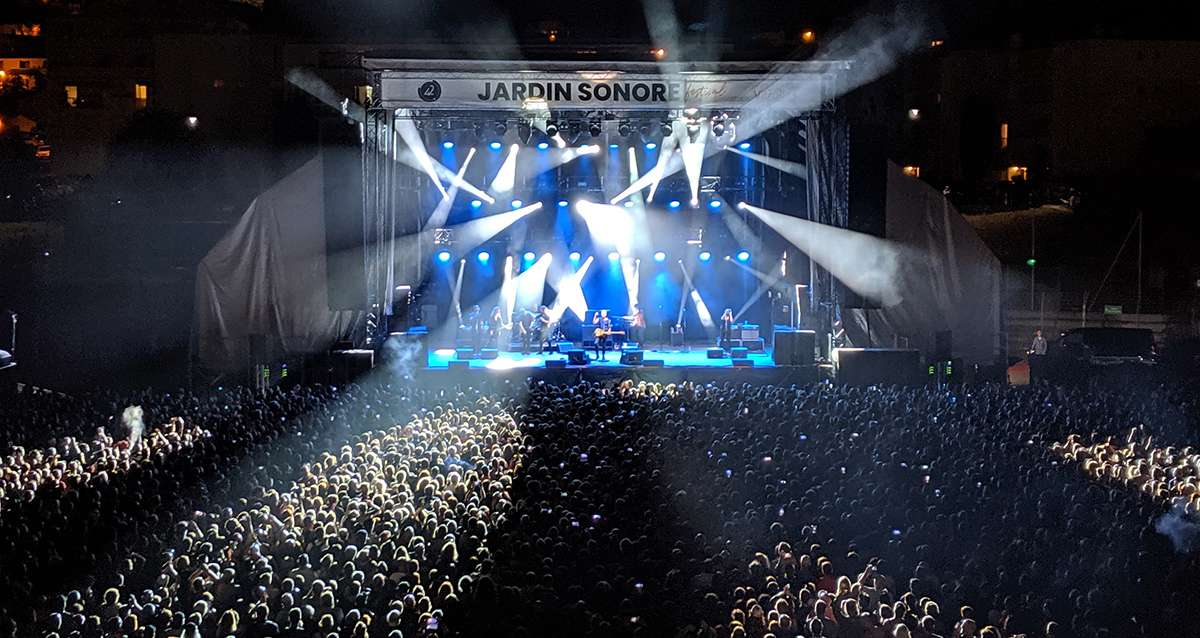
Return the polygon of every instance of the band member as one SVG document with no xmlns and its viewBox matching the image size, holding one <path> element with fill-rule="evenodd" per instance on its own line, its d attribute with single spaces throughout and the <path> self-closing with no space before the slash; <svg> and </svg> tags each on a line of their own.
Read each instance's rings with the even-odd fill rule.
<svg viewBox="0 0 1200 638">
<path fill-rule="evenodd" d="M 726 308 L 720 318 L 720 336 L 719 347 L 726 347 L 732 336 L 732 328 L 734 320 L 734 316 L 731 308 Z"/>
<path fill-rule="evenodd" d="M 550 340 L 552 333 L 552 329 L 553 321 L 550 314 L 549 308 L 544 305 L 540 305 L 535 325 L 537 330 L 539 349 L 546 352 L 551 346 Z"/>
<path fill-rule="evenodd" d="M 469 331 L 472 348 L 477 351 L 479 350 L 482 342 L 483 322 L 479 305 L 472 306 L 463 318 L 463 328 Z"/>
<path fill-rule="evenodd" d="M 495 306 L 492 312 L 488 324 L 488 332 L 489 342 L 494 344 L 497 349 L 507 350 L 509 346 L 506 340 L 502 338 L 506 333 L 512 329 L 512 326 L 505 321 L 504 313 L 499 306 Z"/>
<path fill-rule="evenodd" d="M 528 310 L 523 310 L 520 318 L 517 323 L 517 327 L 519 332 L 522 345 L 522 354 L 529 354 L 530 348 L 536 337 L 537 331 L 536 325 L 538 315 Z"/>
<path fill-rule="evenodd" d="M 633 305 L 633 314 L 625 317 L 628 321 L 628 332 L 627 341 L 632 341 L 638 343 L 640 347 L 644 346 L 643 342 L 643 335 L 646 324 L 644 312 L 638 304 Z"/>
<path fill-rule="evenodd" d="M 593 324 L 595 324 L 595 334 L 594 347 L 596 358 L 606 360 L 606 357 L 611 337 L 609 333 L 612 331 L 612 321 L 608 316 L 608 311 L 605 309 L 596 313 L 593 317 Z"/>
</svg>

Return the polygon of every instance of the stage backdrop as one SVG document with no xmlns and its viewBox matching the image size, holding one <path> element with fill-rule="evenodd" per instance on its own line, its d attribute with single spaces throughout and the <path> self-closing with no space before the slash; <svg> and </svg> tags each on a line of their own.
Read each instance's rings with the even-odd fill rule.
<svg viewBox="0 0 1200 638">
<path fill-rule="evenodd" d="M 351 311 L 331 311 L 328 305 L 322 159 L 317 156 L 258 196 L 249 206 L 238 222 L 203 259 L 198 268 L 195 292 L 195 324 L 199 363 L 209 372 L 245 370 L 250 362 L 251 337 L 262 336 L 266 356 L 290 355 L 325 351 L 332 342 L 350 333 L 358 314 Z"/>
<path fill-rule="evenodd" d="M 901 265 L 896 284 L 900 302 L 871 310 L 848 310 L 842 314 L 848 335 L 855 346 L 891 347 L 908 345 L 933 357 L 936 351 L 936 334 L 950 330 L 954 356 L 963 358 L 965 364 L 990 363 L 1001 350 L 1000 286 L 1001 268 L 999 261 L 960 214 L 941 193 L 918 179 L 904 175 L 899 166 L 889 162 L 887 172 L 886 213 L 886 237 L 902 245 Z M 868 318 L 869 313 L 870 343 L 867 338 Z"/>
</svg>

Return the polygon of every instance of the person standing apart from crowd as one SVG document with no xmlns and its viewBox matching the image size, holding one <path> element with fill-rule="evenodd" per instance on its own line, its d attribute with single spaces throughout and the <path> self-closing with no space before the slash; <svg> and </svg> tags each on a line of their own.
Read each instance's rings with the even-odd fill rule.
<svg viewBox="0 0 1200 638">
<path fill-rule="evenodd" d="M 719 347 L 725 348 L 732 337 L 732 328 L 734 320 L 734 316 L 731 308 L 726 308 L 720 318 L 720 336 Z"/>
<path fill-rule="evenodd" d="M 628 321 L 628 336 L 627 341 L 632 341 L 637 343 L 640 347 L 644 347 L 643 340 L 644 329 L 646 325 L 644 312 L 638 304 L 633 305 L 633 313 L 627 317 Z"/>
<path fill-rule="evenodd" d="M 1044 360 L 1047 350 L 1047 341 L 1043 336 L 1041 329 L 1036 329 L 1031 345 L 1027 353 L 1028 355 L 1030 379 L 1031 382 L 1042 376 Z"/>
</svg>

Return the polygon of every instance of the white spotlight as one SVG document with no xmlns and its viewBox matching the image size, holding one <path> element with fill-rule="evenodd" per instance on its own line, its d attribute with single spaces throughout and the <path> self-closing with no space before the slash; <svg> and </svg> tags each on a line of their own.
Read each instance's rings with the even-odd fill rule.
<svg viewBox="0 0 1200 638">
<path fill-rule="evenodd" d="M 517 159 L 520 148 L 518 144 L 511 145 L 508 153 L 504 161 L 492 182 L 490 188 L 491 192 L 502 193 L 510 192 L 514 187 L 516 175 Z"/>
</svg>

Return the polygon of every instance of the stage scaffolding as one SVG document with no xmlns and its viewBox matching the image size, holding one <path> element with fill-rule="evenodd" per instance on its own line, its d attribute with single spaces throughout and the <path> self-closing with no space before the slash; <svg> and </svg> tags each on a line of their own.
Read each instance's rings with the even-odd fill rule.
<svg viewBox="0 0 1200 638">
<path fill-rule="evenodd" d="M 398 134 L 396 123 L 399 118 L 415 120 L 428 146 L 428 136 L 451 131 L 478 130 L 481 125 L 503 121 L 515 126 L 530 119 L 520 108 L 494 109 L 447 108 L 440 104 L 433 108 L 396 108 L 387 98 L 385 85 L 390 75 L 408 75 L 458 79 L 478 75 L 480 71 L 520 69 L 525 63 L 388 60 L 363 60 L 364 67 L 373 74 L 375 100 L 366 108 L 362 126 L 363 226 L 363 253 L 368 313 L 367 345 L 377 345 L 386 334 L 399 286 L 412 286 L 415 291 L 427 278 L 433 251 L 433 229 L 425 227 L 428 210 L 421 197 L 435 187 L 426 174 L 395 159 L 407 147 Z M 827 75 L 827 98 L 760 135 L 769 141 L 774 156 L 804 163 L 805 205 L 808 220 L 846 228 L 848 220 L 849 178 L 849 132 L 845 117 L 837 109 L 836 92 L 837 74 L 847 66 L 839 63 L 782 63 L 786 65 L 805 65 L 809 72 Z M 752 175 L 706 175 L 702 186 L 738 196 L 741 201 L 769 207 L 783 186 L 782 175 L 757 163 Z M 567 108 L 559 110 L 551 103 L 555 121 L 591 123 L 601 118 L 607 128 L 617 121 L 679 116 L 677 109 L 615 106 L 595 109 Z M 835 318 L 841 288 L 825 270 L 809 260 L 807 298 L 801 311 L 827 325 Z M 540 70 L 561 75 L 564 69 L 583 67 L 579 73 L 618 69 L 617 73 L 659 73 L 658 66 L 639 63 L 585 64 L 537 63 Z M 679 65 L 684 71 L 737 73 L 767 81 L 771 63 L 735 63 L 724 65 Z M 561 174 L 554 179 L 559 192 L 611 192 L 613 185 L 604 182 L 617 176 L 600 176 L 585 183 Z M 742 212 L 748 224 L 761 232 L 762 223 Z M 722 108 L 734 120 L 740 115 L 737 108 Z"/>
</svg>

